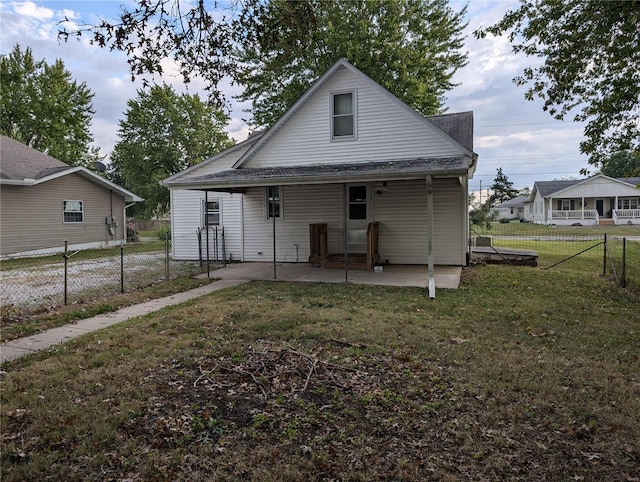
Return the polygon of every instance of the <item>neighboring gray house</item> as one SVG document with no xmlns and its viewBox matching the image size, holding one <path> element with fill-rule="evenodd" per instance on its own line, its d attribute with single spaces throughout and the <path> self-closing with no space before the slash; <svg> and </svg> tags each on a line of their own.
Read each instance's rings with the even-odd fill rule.
<svg viewBox="0 0 640 482">
<path fill-rule="evenodd" d="M 640 224 L 640 178 L 613 178 L 599 174 L 586 179 L 580 180 L 541 181 L 535 182 L 530 199 L 525 202 L 525 221 L 541 224 L 570 225 L 613 225 Z"/>
<path fill-rule="evenodd" d="M 59 251 L 67 239 L 70 249 L 108 246 L 121 244 L 126 238 L 125 210 L 128 204 L 143 201 L 139 197 L 83 167 L 73 167 L 8 137 L 2 136 L 0 140 L 0 256 L 23 254 L 44 254 Z"/>
<path fill-rule="evenodd" d="M 529 200 L 528 196 L 519 195 L 492 208 L 492 213 L 494 213 L 496 220 L 506 219 L 511 220 L 517 219 L 522 220 L 524 219 L 524 202 Z"/>
<path fill-rule="evenodd" d="M 206 224 L 224 232 L 224 243 L 218 238 L 217 249 L 223 244 L 226 253 L 238 261 L 273 261 L 284 262 L 313 262 L 325 267 L 343 267 L 346 245 L 350 263 L 362 262 L 360 268 L 373 269 L 373 263 L 466 265 L 468 248 L 468 180 L 476 170 L 477 156 L 473 151 L 473 114 L 469 112 L 425 117 L 412 109 L 346 61 L 339 60 L 267 131 L 257 134 L 221 153 L 163 181 L 171 191 L 172 239 L 192 239 L 191 250 L 184 247 L 173 253 L 175 258 L 199 256 L 196 235 Z"/>
</svg>

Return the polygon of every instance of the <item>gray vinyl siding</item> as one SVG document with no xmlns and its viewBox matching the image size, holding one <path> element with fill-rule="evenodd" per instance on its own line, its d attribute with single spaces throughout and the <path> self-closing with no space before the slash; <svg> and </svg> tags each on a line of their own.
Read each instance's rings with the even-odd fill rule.
<svg viewBox="0 0 640 482">
<path fill-rule="evenodd" d="M 421 157 L 449 157 L 463 154 L 461 147 L 398 101 L 384 94 L 366 79 L 355 75 L 345 68 L 341 68 L 303 105 L 243 167 L 261 167 L 362 162 Z M 357 139 L 332 141 L 330 134 L 330 104 L 331 92 L 357 89 Z"/>
<path fill-rule="evenodd" d="M 343 253 L 343 219 L 344 214 L 342 185 L 314 185 L 310 186 L 284 186 L 282 194 L 282 219 L 276 219 L 276 259 L 281 262 L 296 262 L 296 244 L 298 262 L 307 262 L 309 254 L 309 223 L 327 223 L 329 252 Z M 427 264 L 427 250 L 426 185 L 424 180 L 389 182 L 386 193 L 372 195 L 372 220 L 380 222 L 379 249 L 382 262 L 386 260 L 393 264 Z M 434 180 L 434 253 L 436 265 L 462 265 L 466 264 L 465 222 L 461 213 L 466 212 L 465 193 L 457 178 Z M 244 238 L 245 244 L 244 261 L 273 261 L 273 223 L 266 216 L 265 188 L 251 188 L 244 195 Z"/>
<path fill-rule="evenodd" d="M 199 252 L 198 231 L 203 225 L 203 203 L 205 199 L 204 191 L 188 190 L 171 190 L 172 219 L 172 257 L 177 260 L 199 260 Z M 221 204 L 221 222 L 224 229 L 224 242 L 227 260 L 230 254 L 234 260 L 241 260 L 242 230 L 241 216 L 242 202 L 242 195 L 214 192 L 208 192 L 207 199 L 211 201 L 219 200 Z M 214 241 L 215 232 L 210 228 L 209 235 L 209 258 L 222 260 L 222 231 L 218 229 L 218 243 Z M 206 256 L 206 238 L 202 236 L 203 256 Z M 214 249 L 217 245 L 217 257 Z"/>
<path fill-rule="evenodd" d="M 77 174 L 70 174 L 33 186 L 13 186 L 3 185 L 1 191 L 1 212 L 2 226 L 0 232 L 0 255 L 64 246 L 66 239 L 70 246 L 90 243 L 107 244 L 121 241 L 124 236 L 125 223 L 123 219 L 124 198 L 101 187 Z M 63 204 L 64 200 L 83 200 L 84 218 L 83 223 L 63 223 Z M 117 224 L 114 237 L 108 233 L 105 220 L 109 216 L 113 216 Z"/>
</svg>

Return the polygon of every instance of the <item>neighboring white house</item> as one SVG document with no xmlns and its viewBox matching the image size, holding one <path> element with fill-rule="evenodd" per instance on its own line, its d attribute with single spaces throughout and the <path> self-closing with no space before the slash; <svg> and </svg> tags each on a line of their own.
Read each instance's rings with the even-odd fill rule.
<svg viewBox="0 0 640 482">
<path fill-rule="evenodd" d="M 539 181 L 535 182 L 530 199 L 525 204 L 525 221 L 541 224 L 570 225 L 598 225 L 607 224 L 611 225 L 640 224 L 640 178 L 631 178 L 617 179 L 600 174 L 587 179 L 579 180 L 547 181 Z"/>
<path fill-rule="evenodd" d="M 503 219 L 512 220 L 516 219 L 523 220 L 524 218 L 524 202 L 529 201 L 529 196 L 519 195 L 492 208 L 492 212 L 495 216 L 495 219 L 499 220 Z"/>
<path fill-rule="evenodd" d="M 476 170 L 477 156 L 473 151 L 473 116 L 471 112 L 425 117 L 412 109 L 342 58 L 332 66 L 269 130 L 255 135 L 227 150 L 163 181 L 171 191 L 172 239 L 193 239 L 192 249 L 174 253 L 174 257 L 197 258 L 199 251 L 195 236 L 207 224 L 218 232 L 215 254 L 219 256 L 222 249 L 237 261 L 272 261 L 283 262 L 316 262 L 330 268 L 330 254 L 359 253 L 375 250 L 376 257 L 367 258 L 367 268 L 372 269 L 372 263 L 466 265 L 468 248 L 468 180 Z M 220 240 L 224 228 L 224 243 Z"/>
</svg>

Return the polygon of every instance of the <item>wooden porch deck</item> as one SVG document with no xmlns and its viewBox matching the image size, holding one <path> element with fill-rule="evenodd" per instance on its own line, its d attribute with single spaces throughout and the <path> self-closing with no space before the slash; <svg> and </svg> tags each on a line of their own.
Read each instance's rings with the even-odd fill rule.
<svg viewBox="0 0 640 482">
<path fill-rule="evenodd" d="M 473 246 L 471 249 L 471 263 L 506 264 L 530 266 L 537 266 L 538 254 L 534 251 L 529 250 L 505 248 L 503 247 L 497 248 L 489 246 Z"/>
</svg>

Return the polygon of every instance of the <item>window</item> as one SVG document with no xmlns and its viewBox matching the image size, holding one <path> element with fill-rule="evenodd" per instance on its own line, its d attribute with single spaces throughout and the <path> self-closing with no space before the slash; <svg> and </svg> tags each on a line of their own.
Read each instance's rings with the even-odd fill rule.
<svg viewBox="0 0 640 482">
<path fill-rule="evenodd" d="M 571 210 L 573 210 L 574 206 L 574 201 L 572 200 L 564 199 L 558 201 L 558 210 L 566 211 Z"/>
<path fill-rule="evenodd" d="M 349 186 L 349 220 L 367 220 L 367 190 L 365 185 L 360 186 Z"/>
<path fill-rule="evenodd" d="M 205 213 L 203 217 L 203 224 L 210 226 L 219 226 L 221 223 L 221 205 L 220 200 L 212 200 L 205 203 L 203 202 L 203 206 L 206 204 L 204 211 Z"/>
<path fill-rule="evenodd" d="M 638 198 L 622 198 L 618 199 L 618 209 L 638 209 L 639 203 Z"/>
<path fill-rule="evenodd" d="M 355 139 L 356 127 L 355 96 L 355 92 L 347 92 L 345 93 L 336 93 L 332 94 L 332 106 L 331 104 L 332 114 L 331 125 L 332 131 L 332 139 Z"/>
<path fill-rule="evenodd" d="M 79 201 L 63 200 L 63 223 L 83 223 L 84 219 L 83 212 L 83 201 Z"/>
<path fill-rule="evenodd" d="M 280 186 L 268 186 L 267 189 L 267 216 L 269 220 L 274 217 L 279 218 L 281 215 L 281 205 Z"/>
</svg>

